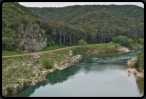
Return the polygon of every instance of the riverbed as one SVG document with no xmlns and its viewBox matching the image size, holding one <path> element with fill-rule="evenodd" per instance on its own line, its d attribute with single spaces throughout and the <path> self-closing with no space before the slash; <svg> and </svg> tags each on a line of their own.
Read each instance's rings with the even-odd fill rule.
<svg viewBox="0 0 146 99">
<path fill-rule="evenodd" d="M 136 77 L 133 73 L 130 77 L 126 74 L 126 70 L 128 67 L 126 63 L 129 58 L 135 58 L 141 50 L 134 50 L 136 51 L 126 53 L 118 52 L 106 54 L 102 54 L 94 55 L 90 56 L 84 55 L 83 56 L 82 62 L 79 63 L 65 69 L 61 71 L 56 71 L 48 74 L 47 79 L 47 81 L 38 84 L 34 86 L 28 87 L 16 94 L 11 96 L 12 97 L 142 97 L 144 93 L 144 79 L 139 79 L 138 81 Z"/>
</svg>

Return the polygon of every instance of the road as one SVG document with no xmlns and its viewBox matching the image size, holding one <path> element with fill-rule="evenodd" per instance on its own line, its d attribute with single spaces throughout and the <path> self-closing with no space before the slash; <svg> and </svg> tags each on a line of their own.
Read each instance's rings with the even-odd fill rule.
<svg viewBox="0 0 146 99">
<path fill-rule="evenodd" d="M 53 50 L 40 52 L 31 53 L 19 55 L 15 55 L 7 56 L 2 56 L 2 58 L 13 57 L 21 56 L 30 55 L 42 53 L 51 52 L 59 50 L 71 48 L 78 47 L 84 47 L 82 46 L 74 46 L 70 47 L 67 47 Z M 98 44 L 92 44 L 95 45 L 100 45 Z M 91 45 L 85 45 L 88 46 L 93 46 Z M 105 43 L 103 44 L 107 44 L 109 43 Z"/>
</svg>

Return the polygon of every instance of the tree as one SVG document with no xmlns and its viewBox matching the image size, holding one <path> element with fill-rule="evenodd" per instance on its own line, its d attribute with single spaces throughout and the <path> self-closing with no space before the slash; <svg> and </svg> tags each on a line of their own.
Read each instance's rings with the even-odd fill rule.
<svg viewBox="0 0 146 99">
<path fill-rule="evenodd" d="M 129 38 L 128 37 L 128 42 L 129 44 L 133 43 L 133 39 Z"/>
<path fill-rule="evenodd" d="M 144 39 L 142 38 L 140 38 L 140 43 L 143 44 L 144 44 Z"/>
<path fill-rule="evenodd" d="M 87 41 L 86 43 L 83 39 L 79 40 L 78 46 L 79 45 L 87 45 Z"/>
<path fill-rule="evenodd" d="M 126 36 L 124 36 L 121 43 L 122 45 L 128 47 L 129 44 L 128 39 Z"/>
</svg>

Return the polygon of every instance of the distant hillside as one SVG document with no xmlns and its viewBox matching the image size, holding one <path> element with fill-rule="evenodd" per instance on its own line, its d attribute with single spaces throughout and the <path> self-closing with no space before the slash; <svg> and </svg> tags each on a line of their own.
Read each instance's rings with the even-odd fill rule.
<svg viewBox="0 0 146 99">
<path fill-rule="evenodd" d="M 69 6 L 61 8 L 45 8 L 47 7 L 41 8 L 33 8 L 29 7 L 34 13 L 38 14 L 39 18 L 43 20 L 49 20 L 59 22 L 66 24 L 71 25 L 78 27 L 83 27 L 85 26 L 93 29 L 98 30 L 98 28 L 111 30 L 110 29 L 116 30 L 114 29 L 119 28 L 121 28 L 125 30 L 127 30 L 133 26 L 131 25 L 137 25 L 141 27 L 141 26 L 144 22 L 144 9 L 140 7 L 133 5 L 87 5 L 79 6 L 81 5 L 77 5 L 73 6 Z"/>
</svg>

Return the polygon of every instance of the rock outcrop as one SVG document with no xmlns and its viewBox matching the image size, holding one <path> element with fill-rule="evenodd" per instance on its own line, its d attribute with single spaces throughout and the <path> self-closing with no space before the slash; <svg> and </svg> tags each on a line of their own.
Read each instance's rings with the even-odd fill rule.
<svg viewBox="0 0 146 99">
<path fill-rule="evenodd" d="M 133 67 L 134 63 L 137 59 L 138 58 L 133 58 L 127 61 L 127 65 L 130 67 Z"/>
<path fill-rule="evenodd" d="M 144 78 L 144 69 L 139 67 L 140 68 L 135 69 L 137 68 L 134 68 L 134 62 L 138 59 L 136 58 L 131 58 L 133 59 L 129 59 L 127 62 L 127 66 L 128 64 L 129 69 L 126 70 L 126 73 L 128 73 L 128 70 L 131 70 L 131 73 L 135 73 L 137 77 L 142 78 Z"/>
<path fill-rule="evenodd" d="M 120 47 L 117 47 L 117 51 L 122 52 L 127 52 L 131 51 L 127 48 L 122 46 L 118 46 Z"/>
<path fill-rule="evenodd" d="M 21 41 L 19 47 L 20 51 L 24 53 L 27 53 L 35 51 L 39 51 L 43 49 L 43 48 L 47 46 L 47 37 L 46 39 L 45 34 L 41 33 L 39 27 L 36 25 L 29 25 L 25 28 L 27 29 L 24 29 L 25 26 L 22 24 L 19 29 L 20 33 L 19 36 L 21 39 Z"/>
</svg>

